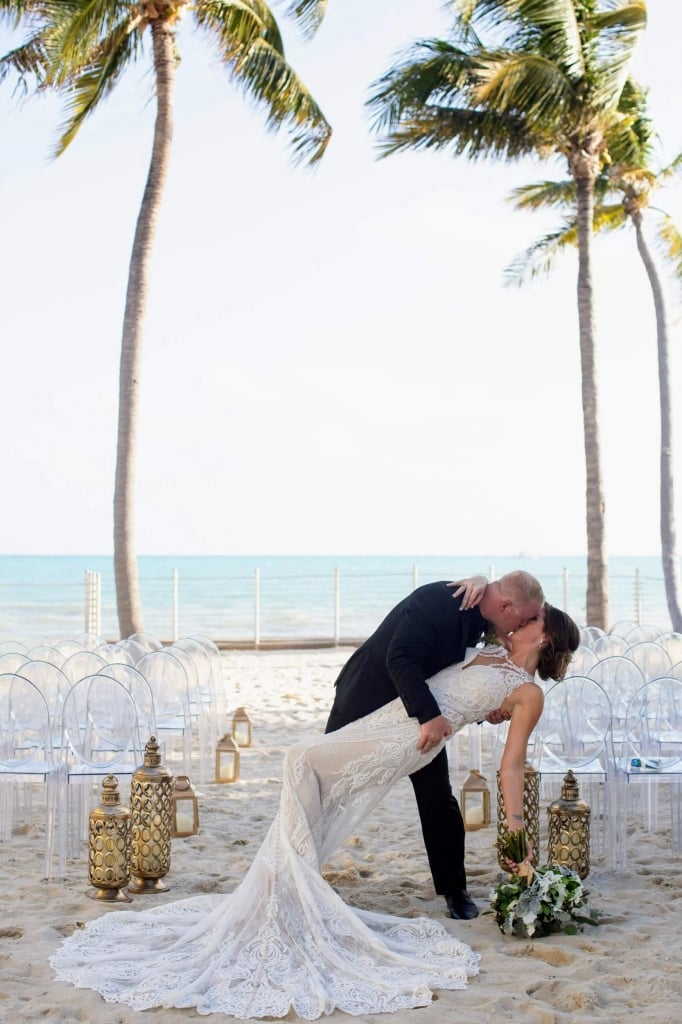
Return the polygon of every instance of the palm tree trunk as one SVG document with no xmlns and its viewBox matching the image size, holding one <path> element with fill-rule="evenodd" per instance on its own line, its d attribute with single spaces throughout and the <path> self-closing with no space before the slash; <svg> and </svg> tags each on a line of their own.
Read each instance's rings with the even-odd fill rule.
<svg viewBox="0 0 682 1024">
<path fill-rule="evenodd" d="M 138 406 L 139 402 L 139 371 L 152 245 L 169 161 L 172 136 L 172 107 L 175 67 L 174 39 L 171 27 L 160 18 L 151 22 L 157 105 L 152 154 L 148 175 L 136 227 L 129 270 L 122 338 L 119 389 L 119 410 L 114 502 L 114 563 L 118 619 L 121 638 L 143 630 L 143 625 L 135 542 L 134 515 L 134 493 Z"/>
<path fill-rule="evenodd" d="M 600 448 L 595 341 L 596 336 L 591 261 L 594 195 L 594 183 L 597 166 L 596 158 L 582 148 L 569 161 L 570 169 L 576 183 L 579 266 L 577 289 L 581 361 L 582 395 L 586 473 L 587 583 L 586 608 L 586 623 L 606 630 L 609 624 L 608 571 L 605 542 L 605 505 Z"/>
<path fill-rule="evenodd" d="M 648 276 L 654 300 L 657 331 L 658 369 L 661 425 L 660 470 L 660 523 L 662 563 L 667 602 L 673 630 L 682 633 L 682 612 L 680 608 L 680 578 L 676 539 L 673 463 L 673 433 L 669 354 L 669 341 L 664 296 L 657 270 L 643 235 L 641 213 L 637 212 L 631 215 L 635 227 L 637 246 Z"/>
</svg>

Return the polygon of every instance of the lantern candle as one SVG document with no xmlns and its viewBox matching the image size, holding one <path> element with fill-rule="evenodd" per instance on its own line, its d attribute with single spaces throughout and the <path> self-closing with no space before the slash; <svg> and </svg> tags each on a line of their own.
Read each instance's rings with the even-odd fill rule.
<svg viewBox="0 0 682 1024">
<path fill-rule="evenodd" d="M 548 808 L 548 860 L 550 864 L 574 869 L 582 879 L 586 878 L 590 870 L 590 809 L 586 802 L 579 798 L 579 788 L 575 777 L 570 770 L 563 780 L 561 797 L 550 804 Z"/>
<path fill-rule="evenodd" d="M 237 781 L 239 774 L 239 747 L 230 734 L 225 734 L 218 742 L 216 747 L 215 778 L 216 783 L 231 783 Z"/>
<path fill-rule="evenodd" d="M 153 735 L 145 746 L 144 764 L 136 769 L 131 782 L 132 837 L 131 852 L 131 882 L 129 888 L 132 892 L 165 892 L 169 887 L 160 880 L 169 872 L 171 859 L 170 843 L 173 815 L 172 790 L 172 772 L 161 763 L 160 747 Z"/>
<path fill-rule="evenodd" d="M 475 830 L 489 826 L 491 821 L 490 814 L 490 793 L 486 778 L 476 769 L 472 769 L 462 786 L 460 798 L 461 808 L 465 830 Z"/>
<path fill-rule="evenodd" d="M 252 745 L 252 726 L 250 718 L 245 708 L 241 706 L 236 709 L 233 716 L 232 725 L 232 737 L 240 748 L 249 747 Z"/>
<path fill-rule="evenodd" d="M 171 833 L 172 837 L 185 837 L 196 834 L 199 828 L 198 802 L 195 791 L 188 776 L 180 775 L 175 778 L 172 796 L 173 804 L 173 820 Z"/>
<path fill-rule="evenodd" d="M 120 805 L 118 779 L 113 775 L 107 775 L 102 781 L 102 805 L 92 810 L 89 816 L 89 881 L 96 891 L 88 893 L 89 898 L 113 902 L 130 902 L 131 898 L 125 890 L 130 880 L 131 811 Z"/>
</svg>

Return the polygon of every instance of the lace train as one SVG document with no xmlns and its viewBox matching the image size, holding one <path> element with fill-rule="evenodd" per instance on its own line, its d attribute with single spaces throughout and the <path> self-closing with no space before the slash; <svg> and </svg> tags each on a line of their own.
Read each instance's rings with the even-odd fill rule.
<svg viewBox="0 0 682 1024">
<path fill-rule="evenodd" d="M 381 798 L 395 780 L 423 766 L 440 748 L 425 756 L 416 751 L 419 723 L 407 716 L 400 699 L 343 729 L 295 744 L 286 755 L 280 809 L 244 880 L 231 895 L 204 895 L 145 910 L 109 913 L 68 937 L 50 959 L 58 979 L 98 991 L 109 1002 L 120 1002 L 139 1010 L 155 1007 L 195 1007 L 199 1014 L 221 1013 L 238 1018 L 283 1017 L 293 1009 L 302 1019 L 313 1020 L 338 1008 L 355 1016 L 428 1005 L 433 989 L 462 989 L 478 968 L 479 956 L 449 933 L 442 924 L 425 918 L 404 919 L 349 907 L 320 876 L 321 865 Z M 488 667 L 472 666 L 458 706 L 453 701 L 453 670 L 460 683 L 459 670 L 447 669 L 431 682 L 456 729 L 486 715 L 520 681 L 518 676 L 500 682 L 502 674 Z"/>
</svg>

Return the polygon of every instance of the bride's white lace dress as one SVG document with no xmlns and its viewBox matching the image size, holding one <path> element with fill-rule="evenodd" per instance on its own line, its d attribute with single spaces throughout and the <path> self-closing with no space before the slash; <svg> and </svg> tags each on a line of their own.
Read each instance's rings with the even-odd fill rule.
<svg viewBox="0 0 682 1024">
<path fill-rule="evenodd" d="M 400 698 L 336 732 L 297 743 L 286 754 L 280 809 L 249 871 L 237 889 L 229 895 L 202 895 L 142 911 L 109 912 L 70 936 L 50 958 L 58 978 L 100 992 L 105 999 L 139 1009 L 155 1007 L 195 1007 L 200 1014 L 219 1013 L 239 1018 L 284 1017 L 292 1008 L 299 1017 L 312 1020 L 338 1009 L 357 1015 L 428 1005 L 433 989 L 461 989 L 478 969 L 478 956 L 437 922 L 426 918 L 404 919 L 349 907 L 321 877 L 320 870 L 326 859 L 367 815 L 394 781 L 424 766 L 441 748 L 424 755 L 417 752 L 418 721 L 408 717 Z M 447 668 L 428 681 L 443 713 L 457 730 L 497 709 L 511 691 L 530 678 L 500 654 L 500 647 L 469 652 L 463 664 Z M 467 664 L 481 652 L 495 658 L 492 665 Z"/>
</svg>

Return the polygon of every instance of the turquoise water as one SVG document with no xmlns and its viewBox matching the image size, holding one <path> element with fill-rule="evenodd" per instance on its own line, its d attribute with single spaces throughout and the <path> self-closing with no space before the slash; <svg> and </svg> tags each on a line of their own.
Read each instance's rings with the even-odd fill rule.
<svg viewBox="0 0 682 1024">
<path fill-rule="evenodd" d="M 548 601 L 566 608 L 582 625 L 585 615 L 586 564 L 584 557 L 468 556 L 145 556 L 138 559 L 146 630 L 167 639 L 173 635 L 173 573 L 177 571 L 177 635 L 200 632 L 214 639 L 253 639 L 256 619 L 255 577 L 259 574 L 259 638 L 334 638 L 336 627 L 336 574 L 338 569 L 338 634 L 341 639 L 367 636 L 390 608 L 417 584 L 439 579 L 450 579 L 480 571 L 498 576 L 513 568 L 525 568 L 541 579 Z M 118 637 L 112 562 L 111 556 L 0 556 L 0 637 L 44 636 L 51 639 L 75 635 L 85 629 L 85 575 L 88 570 L 101 573 L 101 634 L 109 639 Z M 670 629 L 660 560 L 657 556 L 623 557 L 610 558 L 611 624 L 621 620 L 643 621 Z M 639 603 L 636 594 L 637 572 L 639 576 Z"/>
</svg>

